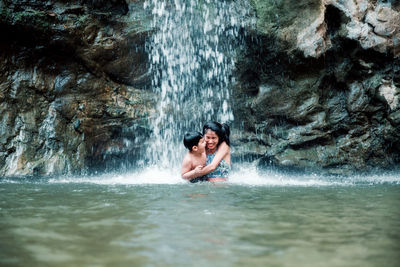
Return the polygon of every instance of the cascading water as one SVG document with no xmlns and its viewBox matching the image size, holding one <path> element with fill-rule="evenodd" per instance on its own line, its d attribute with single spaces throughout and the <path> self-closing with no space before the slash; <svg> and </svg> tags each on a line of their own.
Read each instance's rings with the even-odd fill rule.
<svg viewBox="0 0 400 267">
<path fill-rule="evenodd" d="M 148 160 L 154 165 L 166 168 L 159 172 L 153 166 L 142 173 L 134 172 L 75 177 L 71 175 L 58 177 L 0 177 L 0 266 L 80 266 L 84 265 L 139 266 L 269 266 L 397 266 L 399 261 L 400 227 L 400 179 L 398 173 L 383 173 L 345 177 L 329 177 L 311 174 L 285 174 L 273 171 L 262 173 L 243 165 L 229 177 L 229 182 L 224 184 L 204 183 L 191 184 L 183 180 L 174 168 L 179 166 L 184 150 L 181 140 L 184 130 L 198 130 L 206 120 L 233 121 L 230 99 L 231 71 L 234 67 L 235 51 L 240 44 L 238 30 L 245 23 L 241 14 L 245 0 L 185 1 L 147 0 L 145 6 L 154 16 L 155 31 L 148 45 L 155 94 L 159 96 L 158 116 L 152 121 L 154 134 L 147 152 Z M 54 100 L 48 107 L 47 114 L 41 122 L 38 132 L 43 144 L 40 148 L 47 166 L 64 166 L 64 149 L 57 137 L 58 105 Z M 11 141 L 18 146 L 15 158 L 7 157 L 14 165 L 24 164 L 24 150 L 31 142 L 31 121 L 37 117 L 34 111 L 16 117 L 14 129 L 20 129 L 20 134 Z M 124 137 L 132 133 L 135 143 L 126 141 L 127 152 L 143 145 L 148 132 L 137 127 L 122 133 Z M 6 117 L 0 127 L 5 129 L 10 119 Z M 169 177 L 165 170 L 175 171 Z"/>
<path fill-rule="evenodd" d="M 238 38 L 240 29 L 247 22 L 243 19 L 248 11 L 233 1 L 216 1 L 206 0 L 202 1 L 188 0 L 147 0 L 145 4 L 145 9 L 150 10 L 153 16 L 153 26 L 156 30 L 148 44 L 148 51 L 153 75 L 152 86 L 159 99 L 157 117 L 152 120 L 153 134 L 147 154 L 150 165 L 176 170 L 179 166 L 185 152 L 182 142 L 183 135 L 186 131 L 201 130 L 201 126 L 208 120 L 213 120 L 221 122 L 229 122 L 233 121 L 230 96 L 231 72 L 234 65 L 234 55 L 236 47 L 239 43 Z"/>
</svg>

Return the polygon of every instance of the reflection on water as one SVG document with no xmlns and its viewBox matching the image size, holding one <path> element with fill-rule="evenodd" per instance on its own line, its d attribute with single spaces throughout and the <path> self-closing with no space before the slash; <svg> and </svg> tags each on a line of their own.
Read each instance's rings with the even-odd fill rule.
<svg viewBox="0 0 400 267">
<path fill-rule="evenodd" d="M 127 177 L 104 177 L 57 179 L 37 181 L 0 180 L 0 265 L 25 266 L 80 266 L 84 265 L 107 266 L 182 266 L 189 265 L 202 266 L 206 265 L 219 266 L 372 266 L 396 266 L 399 259 L 398 253 L 400 246 L 400 190 L 399 181 L 393 176 L 391 182 L 373 183 L 311 184 L 312 177 L 307 184 L 302 177 L 296 185 L 294 176 L 291 185 L 271 184 L 276 177 L 262 185 L 234 183 L 215 185 L 209 183 L 197 184 L 180 183 L 170 184 L 148 184 L 122 183 Z"/>
</svg>

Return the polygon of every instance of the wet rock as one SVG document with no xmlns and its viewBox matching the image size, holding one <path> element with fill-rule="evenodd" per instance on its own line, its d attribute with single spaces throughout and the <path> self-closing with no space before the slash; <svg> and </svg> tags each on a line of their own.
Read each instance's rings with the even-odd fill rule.
<svg viewBox="0 0 400 267">
<path fill-rule="evenodd" d="M 232 106 L 235 119 L 232 126 L 233 160 L 257 161 L 260 168 L 274 166 L 279 169 L 308 171 L 344 175 L 354 172 L 370 171 L 376 168 L 394 168 L 400 164 L 400 117 L 399 113 L 400 57 L 400 5 L 395 1 L 368 1 L 311 0 L 299 1 L 253 0 L 252 4 L 257 18 L 256 27 L 241 29 L 239 38 L 244 38 L 244 44 L 238 49 L 232 87 Z M 155 96 L 148 90 L 151 86 L 149 65 L 145 47 L 146 40 L 155 30 L 150 25 L 150 16 L 143 10 L 143 1 L 0 1 L 0 169 L 0 175 L 30 175 L 81 174 L 107 170 L 130 168 L 141 161 L 141 148 L 148 140 L 149 133 L 148 118 L 154 115 Z"/>
<path fill-rule="evenodd" d="M 136 139 L 148 134 L 148 130 L 141 131 L 140 137 L 136 136 L 135 128 L 148 129 L 146 119 L 149 115 L 153 104 L 153 96 L 145 89 L 149 82 L 147 76 L 147 59 L 144 49 L 147 27 L 146 17 L 140 22 L 130 20 L 131 12 L 126 1 L 75 1 L 71 2 L 59 1 L 1 1 L 0 38 L 0 108 L 1 125 L 0 130 L 0 176 L 33 175 L 82 174 L 104 169 L 119 168 L 123 163 L 127 168 L 139 149 L 133 145 Z M 119 163 L 112 166 L 104 164 L 117 156 Z M 130 130 L 120 134 L 121 125 Z"/>
<path fill-rule="evenodd" d="M 399 76 L 398 43 L 392 41 L 398 39 L 399 30 L 397 21 L 399 17 L 399 5 L 366 0 L 352 1 L 338 1 L 331 0 L 295 3 L 290 2 L 290 7 L 295 7 L 292 12 L 281 5 L 266 1 L 253 1 L 258 17 L 257 29 L 247 40 L 247 47 L 239 58 L 236 71 L 239 78 L 233 92 L 235 120 L 245 122 L 235 125 L 244 132 L 257 132 L 254 138 L 265 144 L 265 152 L 258 162 L 260 168 L 273 166 L 282 170 L 308 171 L 344 175 L 356 172 L 372 171 L 377 168 L 392 169 L 399 165 L 400 154 L 398 150 L 399 139 L 398 108 L 398 85 L 397 81 Z M 238 146 L 248 147 L 244 140 Z M 252 81 L 247 81 L 248 77 L 253 77 Z M 242 74 L 252 72 L 251 76 Z"/>
<path fill-rule="evenodd" d="M 347 100 L 347 110 L 352 113 L 357 112 L 361 112 L 365 110 L 368 106 L 370 100 L 366 94 L 364 88 L 363 88 L 361 83 L 352 83 L 354 84 L 350 84 L 349 92 Z"/>
<path fill-rule="evenodd" d="M 397 88 L 394 84 L 389 81 L 384 81 L 384 82 L 379 88 L 379 93 L 386 101 L 392 110 L 395 110 L 399 108 L 400 107 L 399 98 L 400 92 L 400 88 Z"/>
</svg>

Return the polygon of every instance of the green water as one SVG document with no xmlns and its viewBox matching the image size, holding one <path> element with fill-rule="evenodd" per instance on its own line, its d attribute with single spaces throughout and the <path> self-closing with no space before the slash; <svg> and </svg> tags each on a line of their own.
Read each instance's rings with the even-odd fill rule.
<svg viewBox="0 0 400 267">
<path fill-rule="evenodd" d="M 206 184 L 133 184 L 43 181 L 35 182 L 4 181 L 0 182 L 0 266 L 386 266 L 399 266 L 400 254 L 400 187 L 398 183 L 370 184 L 290 186 L 274 185 Z"/>
</svg>

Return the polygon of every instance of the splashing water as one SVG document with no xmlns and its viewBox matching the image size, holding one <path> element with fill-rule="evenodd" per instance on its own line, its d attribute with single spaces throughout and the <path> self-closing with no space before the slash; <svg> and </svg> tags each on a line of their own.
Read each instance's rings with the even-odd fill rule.
<svg viewBox="0 0 400 267">
<path fill-rule="evenodd" d="M 212 1 L 176 0 L 172 1 L 164 0 L 147 0 L 144 5 L 145 9 L 150 10 L 153 16 L 152 25 L 156 30 L 148 44 L 148 51 L 153 75 L 152 86 L 159 99 L 157 116 L 152 121 L 153 133 L 151 145 L 146 153 L 151 166 L 177 170 L 185 152 L 182 142 L 183 134 L 188 131 L 200 131 L 203 124 L 208 120 L 227 122 L 233 121 L 229 87 L 232 81 L 231 72 L 234 65 L 234 54 L 238 44 L 239 30 L 245 23 L 245 9 L 232 1 Z"/>
<path fill-rule="evenodd" d="M 400 185 L 400 178 L 398 173 L 381 173 L 366 175 L 355 175 L 347 177 L 330 176 L 323 176 L 316 174 L 285 174 L 281 172 L 272 170 L 264 172 L 259 172 L 254 164 L 246 164 L 239 170 L 235 171 L 230 177 L 228 182 L 223 184 L 232 186 L 247 187 L 350 187 L 363 186 L 388 185 Z M 124 174 L 116 173 L 109 173 L 101 175 L 81 177 L 77 176 L 59 177 L 43 179 L 44 183 L 68 184 L 72 183 L 85 184 L 108 185 L 133 185 L 137 186 L 150 185 L 184 185 L 188 183 L 171 170 L 159 170 L 156 168 L 149 168 L 144 171 L 133 172 Z M 0 183 L 21 183 L 22 179 L 21 178 L 0 180 Z M 213 183 L 204 182 L 206 183 L 197 183 L 206 185 Z"/>
</svg>

